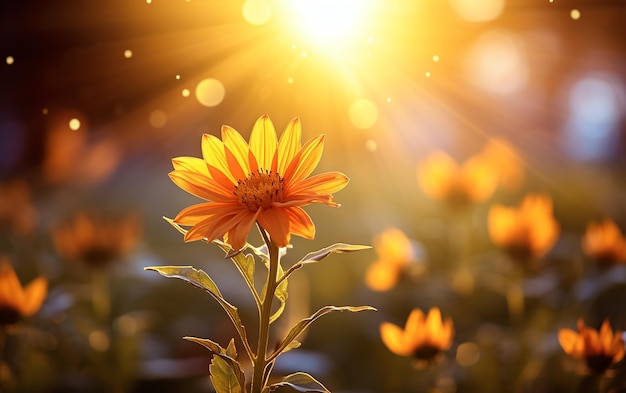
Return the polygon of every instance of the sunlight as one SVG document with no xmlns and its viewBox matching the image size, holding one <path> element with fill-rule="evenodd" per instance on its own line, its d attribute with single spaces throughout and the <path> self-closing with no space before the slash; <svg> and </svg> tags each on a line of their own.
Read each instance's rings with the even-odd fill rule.
<svg viewBox="0 0 626 393">
<path fill-rule="evenodd" d="M 354 35 L 362 21 L 362 17 L 367 8 L 369 1 L 359 0 L 298 0 L 289 3 L 292 9 L 295 17 L 293 20 L 297 29 L 302 32 L 306 39 L 313 43 L 325 45 L 333 44 L 334 45 Z"/>
</svg>

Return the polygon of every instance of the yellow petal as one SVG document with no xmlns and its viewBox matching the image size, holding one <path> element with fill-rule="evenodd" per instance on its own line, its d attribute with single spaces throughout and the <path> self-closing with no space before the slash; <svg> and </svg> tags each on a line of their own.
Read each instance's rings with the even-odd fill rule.
<svg viewBox="0 0 626 393">
<path fill-rule="evenodd" d="M 327 172 L 310 177 L 296 183 L 290 183 L 285 191 L 288 195 L 293 196 L 294 199 L 298 199 L 297 195 L 311 193 L 322 195 L 329 195 L 339 191 L 345 187 L 349 181 L 348 177 L 342 173 L 338 172 Z"/>
<path fill-rule="evenodd" d="M 380 292 L 388 291 L 395 286 L 398 280 L 398 268 L 394 265 L 381 262 L 374 262 L 368 266 L 365 275 L 365 283 L 372 290 Z"/>
<path fill-rule="evenodd" d="M 424 334 L 424 315 L 421 309 L 413 309 L 409 315 L 405 324 L 405 336 L 410 340 L 415 343 L 419 344 Z"/>
<path fill-rule="evenodd" d="M 24 302 L 24 296 L 22 288 L 18 278 L 12 266 L 4 260 L 0 266 L 0 305 L 6 304 L 12 307 L 18 307 Z"/>
<path fill-rule="evenodd" d="M 22 311 L 22 315 L 26 317 L 32 315 L 39 310 L 46 296 L 47 292 L 48 285 L 47 280 L 43 277 L 39 277 L 26 286 L 24 290 L 24 302 L 21 307 Z"/>
<path fill-rule="evenodd" d="M 205 162 L 218 170 L 227 177 L 236 185 L 236 181 L 230 172 L 226 159 L 224 146 L 223 142 L 218 138 L 209 134 L 203 134 L 202 141 L 202 155 Z"/>
<path fill-rule="evenodd" d="M 277 138 L 275 129 L 270 119 L 267 115 L 262 115 L 256 122 L 250 136 L 250 149 L 254 155 L 260 168 L 266 170 L 270 170 L 272 166 L 272 161 L 276 152 L 277 142 Z"/>
<path fill-rule="evenodd" d="M 286 170 L 284 177 L 287 185 L 296 183 L 304 179 L 311 174 L 316 167 L 322 155 L 324 144 L 324 135 L 321 135 L 308 141 L 296 155 Z"/>
<path fill-rule="evenodd" d="M 210 175 L 206 163 L 203 159 L 192 157 L 178 157 L 171 160 L 175 170 L 180 171 L 184 171 L 195 172 L 201 174 L 205 176 L 210 177 Z"/>
<path fill-rule="evenodd" d="M 199 176 L 195 173 L 186 171 L 174 171 L 169 173 L 169 176 L 174 183 L 184 190 L 198 197 L 208 200 L 224 202 L 227 202 L 234 199 L 234 195 L 226 190 L 218 183 L 209 177 Z"/>
<path fill-rule="evenodd" d="M 380 327 L 380 332 L 381 338 L 386 347 L 392 352 L 398 355 L 403 356 L 408 356 L 412 354 L 414 348 L 408 345 L 407 344 L 404 339 L 404 333 L 401 328 L 391 323 L 387 322 L 383 322 Z"/>
<path fill-rule="evenodd" d="M 488 232 L 493 243 L 499 246 L 506 246 L 510 241 L 512 235 L 515 231 L 515 228 L 518 224 L 519 219 L 516 211 L 512 209 L 499 205 L 494 205 L 489 209 L 488 216 Z"/>
<path fill-rule="evenodd" d="M 257 219 L 260 210 L 255 213 L 256 214 L 251 214 L 242 218 L 237 225 L 232 228 L 228 231 L 228 241 L 231 246 L 234 250 L 240 250 L 245 246 L 247 237 L 250 231 L 252 226 Z"/>
<path fill-rule="evenodd" d="M 278 145 L 278 165 L 277 169 L 279 174 L 284 175 L 287 168 L 300 149 L 301 147 L 301 124 L 299 118 L 294 118 L 288 125 L 286 129 L 281 136 Z"/>
<path fill-rule="evenodd" d="M 224 145 L 228 148 L 244 173 L 245 174 L 244 179 L 251 171 L 248 161 L 248 154 L 250 149 L 247 143 L 241 135 L 236 130 L 231 127 L 224 125 L 222 128 L 222 138 Z"/>
<path fill-rule="evenodd" d="M 442 151 L 435 151 L 427 157 L 425 161 L 418 165 L 417 172 L 418 182 L 425 194 L 432 198 L 439 199 L 444 197 L 448 194 L 456 180 L 459 171 L 458 164 L 448 155 Z"/>
</svg>

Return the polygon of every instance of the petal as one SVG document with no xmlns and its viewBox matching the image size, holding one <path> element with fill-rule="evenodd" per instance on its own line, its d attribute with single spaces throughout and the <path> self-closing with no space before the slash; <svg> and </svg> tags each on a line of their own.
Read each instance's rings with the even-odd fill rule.
<svg viewBox="0 0 626 393">
<path fill-rule="evenodd" d="M 386 347 L 392 352 L 398 355 L 403 356 L 408 356 L 412 354 L 414 348 L 408 345 L 407 344 L 404 339 L 404 333 L 400 327 L 391 323 L 387 322 L 383 322 L 380 327 L 380 332 L 381 338 Z"/>
<path fill-rule="evenodd" d="M 184 237 L 184 241 L 187 242 L 201 240 L 206 238 L 209 242 L 221 237 L 226 233 L 227 229 L 223 232 L 213 236 L 208 235 L 216 233 L 215 228 L 220 227 L 226 222 L 230 220 L 234 215 L 211 215 L 196 224 L 188 230 Z"/>
<path fill-rule="evenodd" d="M 417 168 L 417 174 L 418 182 L 424 193 L 430 197 L 439 199 L 445 197 L 453 186 L 458 176 L 459 169 L 457 163 L 446 153 L 438 150 L 429 155 L 426 160 L 419 164 Z"/>
<path fill-rule="evenodd" d="M 260 168 L 264 170 L 270 170 L 272 165 L 272 161 L 276 151 L 277 145 L 277 138 L 275 129 L 270 119 L 267 115 L 262 115 L 256 122 L 253 127 L 250 137 L 250 149 L 255 157 Z"/>
<path fill-rule="evenodd" d="M 345 174 L 338 172 L 327 172 L 310 177 L 296 183 L 290 183 L 285 191 L 287 195 L 286 198 L 293 197 L 295 200 L 299 194 L 307 194 L 311 193 L 321 195 L 329 195 L 339 191 L 345 187 L 349 181 L 349 179 Z"/>
<path fill-rule="evenodd" d="M 234 199 L 234 195 L 226 190 L 224 185 L 217 182 L 209 177 L 201 176 L 196 173 L 187 171 L 177 171 L 169 172 L 169 176 L 176 185 L 195 196 L 208 200 L 227 202 Z"/>
<path fill-rule="evenodd" d="M 209 165 L 217 169 L 221 173 L 230 179 L 230 181 L 236 184 L 236 180 L 231 173 L 226 159 L 223 142 L 213 135 L 208 134 L 204 134 L 202 140 L 202 154 L 205 162 Z M 211 174 L 213 176 L 212 171 Z"/>
<path fill-rule="evenodd" d="M 252 226 L 257 219 L 260 209 L 257 212 L 248 216 L 243 218 L 238 224 L 228 231 L 228 241 L 231 246 L 234 250 L 241 250 L 245 246 L 247 238 L 250 232 Z"/>
<path fill-rule="evenodd" d="M 322 154 L 324 145 L 324 135 L 321 135 L 308 141 L 296 155 L 291 162 L 285 171 L 284 177 L 286 185 L 286 188 L 290 188 L 290 184 L 295 184 L 309 176 L 318 164 Z"/>
<path fill-rule="evenodd" d="M 515 229 L 519 221 L 517 211 L 500 205 L 494 205 L 489 209 L 488 216 L 488 232 L 493 243 L 499 246 L 507 246 L 511 239 L 515 234 Z"/>
<path fill-rule="evenodd" d="M 290 238 L 289 229 L 289 217 L 284 208 L 272 208 L 268 209 L 265 209 L 261 211 L 257 219 L 261 227 L 268 232 L 272 240 L 280 247 L 286 247 L 289 243 Z"/>
<path fill-rule="evenodd" d="M 374 291 L 383 292 L 389 290 L 394 287 L 398 280 L 398 268 L 394 265 L 383 262 L 375 262 L 368 266 L 365 275 L 365 282 L 368 287 Z"/>
<path fill-rule="evenodd" d="M 217 202 L 207 202 L 190 206 L 180 211 L 174 219 L 175 223 L 183 225 L 194 225 L 205 219 L 209 216 L 218 215 L 235 215 L 240 208 L 241 210 L 241 205 L 237 202 L 229 202 L 225 203 Z"/>
<path fill-rule="evenodd" d="M 222 139 L 224 144 L 232 154 L 233 157 L 237 162 L 245 174 L 244 179 L 251 171 L 248 160 L 248 156 L 249 146 L 241 134 L 231 127 L 225 125 L 222 128 Z M 230 168 L 233 165 L 229 165 Z"/>
<path fill-rule="evenodd" d="M 238 181 L 246 179 L 249 173 L 240 165 L 239 160 L 236 156 L 229 148 L 225 146 L 224 149 L 230 172 L 234 178 Z"/>
<path fill-rule="evenodd" d="M 578 333 L 570 329 L 560 329 L 558 332 L 558 340 L 565 353 L 570 355 L 574 355 L 576 344 L 579 339 Z"/>
<path fill-rule="evenodd" d="M 409 315 L 405 324 L 405 335 L 412 340 L 417 336 L 421 336 L 424 329 L 424 315 L 421 309 L 413 309 Z"/>
<path fill-rule="evenodd" d="M 194 157 L 178 157 L 171 160 L 175 171 L 182 171 L 195 172 L 201 174 L 205 176 L 210 177 L 210 175 L 205 161 L 202 159 Z"/>
<path fill-rule="evenodd" d="M 301 124 L 299 118 L 294 118 L 289 124 L 281 136 L 278 145 L 278 163 L 277 170 L 280 175 L 284 174 L 287 168 L 301 147 Z"/>
<path fill-rule="evenodd" d="M 315 227 L 309 215 L 302 209 L 298 207 L 293 207 L 291 208 L 286 208 L 285 210 L 289 218 L 289 232 L 301 237 L 308 239 L 313 239 L 315 235 Z"/>
<path fill-rule="evenodd" d="M 18 278 L 12 266 L 4 260 L 0 266 L 0 304 L 12 305 L 18 307 L 23 301 L 24 296 L 22 288 Z"/>
<path fill-rule="evenodd" d="M 47 280 L 43 277 L 39 277 L 31 282 L 24 290 L 24 302 L 22 305 L 22 315 L 26 317 L 32 315 L 39 310 L 46 296 L 47 292 L 48 285 Z"/>
</svg>

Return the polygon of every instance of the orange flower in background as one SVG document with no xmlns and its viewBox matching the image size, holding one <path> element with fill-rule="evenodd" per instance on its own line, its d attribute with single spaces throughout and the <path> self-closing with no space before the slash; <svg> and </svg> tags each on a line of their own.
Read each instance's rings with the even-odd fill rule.
<svg viewBox="0 0 626 393">
<path fill-rule="evenodd" d="M 480 154 L 485 160 L 489 162 L 491 167 L 498 173 L 499 181 L 505 188 L 512 190 L 518 190 L 523 184 L 525 177 L 524 171 L 522 165 L 522 160 L 518 152 L 513 145 L 504 139 L 498 138 L 490 138 Z"/>
<path fill-rule="evenodd" d="M 102 214 L 79 212 L 70 220 L 53 228 L 52 235 L 53 242 L 58 253 L 66 258 L 79 261 L 92 268 L 103 268 L 118 260 L 125 254 L 132 250 L 138 242 L 140 234 L 140 222 L 134 214 L 123 217 L 106 217 Z"/>
<path fill-rule="evenodd" d="M 43 277 L 39 277 L 35 279 L 25 287 L 22 286 L 12 266 L 4 259 L 0 259 L 0 326 L 15 324 L 23 318 L 33 315 L 39 310 L 47 294 L 47 280 Z"/>
<path fill-rule="evenodd" d="M 21 234 L 27 234 L 31 232 L 36 224 L 37 212 L 31 201 L 31 190 L 26 182 L 18 179 L 0 185 L 0 229 L 7 229 L 10 231 Z"/>
<path fill-rule="evenodd" d="M 558 339 L 565 353 L 577 359 L 584 359 L 588 368 L 592 371 L 602 375 L 612 364 L 620 361 L 624 357 L 625 349 L 625 344 L 622 335 L 622 331 L 617 330 L 613 332 L 608 319 L 604 321 L 599 331 L 586 327 L 583 320 L 579 318 L 578 323 L 578 333 L 570 329 L 560 329 L 558 333 Z"/>
<path fill-rule="evenodd" d="M 374 249 L 379 258 L 367 268 L 365 279 L 366 285 L 373 290 L 378 291 L 386 291 L 392 288 L 397 282 L 403 270 L 414 257 L 413 248 L 409 239 L 401 230 L 394 228 L 389 228 L 374 238 L 373 243 Z"/>
<path fill-rule="evenodd" d="M 256 221 L 280 248 L 289 244 L 291 234 L 310 239 L 315 236 L 315 227 L 311 219 L 301 207 L 313 203 L 322 203 L 336 207 L 332 194 L 344 188 L 348 181 L 347 177 L 339 172 L 329 172 L 309 177 L 321 158 L 324 142 L 324 135 L 313 138 L 301 146 L 301 124 L 298 118 L 291 120 L 279 141 L 269 116 L 265 115 L 257 120 L 252 130 L 248 144 L 238 132 L 229 126 L 222 126 L 222 140 L 210 134 L 204 134 L 202 141 L 202 158 L 180 157 L 173 159 L 174 170 L 169 174 L 174 183 L 187 192 L 208 201 L 185 208 L 174 219 L 175 223 L 191 227 L 184 237 L 186 242 L 204 239 L 211 241 L 225 236 L 234 250 L 241 250 L 245 245 L 252 226 Z"/>
<path fill-rule="evenodd" d="M 529 194 L 524 199 L 518 208 L 511 208 L 500 205 L 495 205 L 490 208 L 488 215 L 488 229 L 490 237 L 494 244 L 503 248 L 514 257 L 524 260 L 533 257 L 540 257 L 546 254 L 553 246 L 558 238 L 560 231 L 559 223 L 553 217 L 552 199 L 548 196 Z"/>
<path fill-rule="evenodd" d="M 451 346 L 454 334 L 454 328 L 451 318 L 442 319 L 441 313 L 438 308 L 431 308 L 425 319 L 423 312 L 419 309 L 412 310 L 406 322 L 404 329 L 394 324 L 387 322 L 383 322 L 380 327 L 380 333 L 383 342 L 391 352 L 401 356 L 411 356 L 415 358 L 419 365 L 432 363 L 442 351 L 447 349 Z"/>
<path fill-rule="evenodd" d="M 479 156 L 474 156 L 464 162 L 461 166 L 443 151 L 435 151 L 427 157 L 427 159 L 418 165 L 417 172 L 418 182 L 424 193 L 433 199 L 445 201 L 453 206 L 463 206 L 471 202 L 481 202 L 487 200 L 494 192 L 498 182 L 498 174 L 491 163 Z"/>
<path fill-rule="evenodd" d="M 582 239 L 582 249 L 586 255 L 602 263 L 610 264 L 626 262 L 626 241 L 617 225 L 611 220 L 606 219 L 601 222 L 589 224 Z"/>
</svg>

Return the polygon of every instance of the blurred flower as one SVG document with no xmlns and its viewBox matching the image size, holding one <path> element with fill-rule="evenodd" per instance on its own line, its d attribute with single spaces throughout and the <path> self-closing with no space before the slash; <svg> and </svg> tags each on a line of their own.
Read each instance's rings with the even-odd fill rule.
<svg viewBox="0 0 626 393">
<path fill-rule="evenodd" d="M 499 138 L 491 138 L 488 142 L 480 154 L 498 174 L 499 180 L 499 184 L 501 184 L 506 188 L 513 191 L 517 190 L 522 186 L 525 177 L 522 165 L 522 161 L 520 156 L 516 149 L 506 140 Z"/>
<path fill-rule="evenodd" d="M 414 257 L 413 249 L 410 241 L 406 235 L 400 230 L 395 228 L 388 228 L 373 239 L 374 249 L 379 258 L 369 266 L 366 271 L 365 280 L 367 286 L 376 291 L 386 291 L 392 288 L 397 282 L 403 270 Z"/>
<path fill-rule="evenodd" d="M 582 239 L 582 247 L 585 254 L 599 262 L 607 264 L 622 263 L 626 262 L 626 241 L 617 225 L 611 220 L 607 219 L 598 223 L 590 223 L 587 227 L 586 231 Z"/>
<path fill-rule="evenodd" d="M 588 368 L 595 373 L 602 374 L 613 364 L 619 361 L 624 357 L 625 345 L 621 331 L 617 331 L 613 332 L 608 319 L 604 321 L 599 331 L 586 327 L 582 319 L 578 319 L 578 333 L 569 329 L 560 329 L 558 333 L 558 339 L 565 353 L 575 358 L 585 360 Z"/>
<path fill-rule="evenodd" d="M 265 115 L 257 120 L 252 130 L 249 145 L 238 132 L 229 126 L 222 126 L 222 140 L 205 133 L 202 142 L 203 159 L 190 157 L 180 157 L 173 159 L 174 170 L 169 176 L 181 189 L 209 201 L 185 208 L 174 219 L 175 223 L 193 227 L 185 234 L 185 242 L 205 239 L 211 241 L 227 235 L 228 241 L 235 250 L 243 248 L 252 226 L 256 221 L 279 247 L 286 247 L 292 234 L 311 239 L 315 234 L 315 227 L 309 216 L 301 207 L 313 203 L 322 203 L 337 207 L 331 194 L 340 190 L 347 184 L 348 178 L 340 172 L 328 172 L 307 178 L 316 167 L 321 157 L 324 143 L 324 135 L 313 138 L 301 146 L 301 127 L 299 119 L 292 120 L 278 142 L 274 127 L 269 117 Z"/>
<path fill-rule="evenodd" d="M 66 258 L 80 261 L 91 268 L 100 268 L 105 267 L 116 261 L 135 246 L 138 241 L 140 232 L 140 225 L 135 215 L 129 215 L 121 218 L 105 217 L 101 214 L 89 214 L 81 211 L 70 220 L 53 228 L 52 235 L 53 241 L 58 253 Z"/>
<path fill-rule="evenodd" d="M 439 308 L 432 308 L 424 320 L 424 313 L 419 309 L 414 309 L 410 314 L 403 329 L 396 325 L 388 322 L 383 322 L 380 327 L 380 333 L 383 342 L 391 352 L 401 356 L 413 356 L 416 360 L 418 365 L 426 365 L 435 361 L 440 352 L 447 349 L 451 346 L 454 333 L 454 327 L 451 319 L 447 318 L 443 321 Z"/>
<path fill-rule="evenodd" d="M 543 195 L 528 194 L 518 208 L 510 208 L 499 205 L 493 205 L 490 209 L 488 215 L 488 229 L 490 237 L 494 244 L 505 249 L 513 258 L 524 261 L 532 257 L 540 257 L 546 254 L 553 246 L 558 238 L 560 231 L 558 222 L 554 219 L 552 209 L 552 201 L 549 196 Z"/>
<path fill-rule="evenodd" d="M 23 234 L 29 233 L 34 227 L 36 219 L 37 213 L 31 201 L 30 191 L 27 183 L 21 180 L 14 180 L 14 181 L 0 185 L 0 228 L 5 228 L 16 233 Z"/>
<path fill-rule="evenodd" d="M 498 183 L 498 174 L 491 162 L 484 159 L 479 155 L 471 157 L 460 166 L 447 154 L 442 151 L 434 151 L 425 160 L 418 165 L 417 172 L 418 182 L 425 194 L 434 199 L 444 201 L 452 206 L 464 206 L 469 203 L 486 201 L 493 193 Z"/>
<path fill-rule="evenodd" d="M 22 286 L 12 266 L 3 258 L 0 260 L 0 326 L 15 324 L 25 317 L 31 316 L 39 310 L 47 294 L 47 280 L 43 277 L 38 277 L 25 287 Z"/>
</svg>

